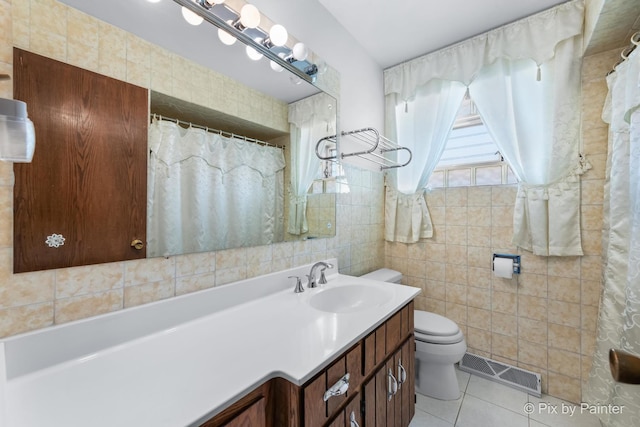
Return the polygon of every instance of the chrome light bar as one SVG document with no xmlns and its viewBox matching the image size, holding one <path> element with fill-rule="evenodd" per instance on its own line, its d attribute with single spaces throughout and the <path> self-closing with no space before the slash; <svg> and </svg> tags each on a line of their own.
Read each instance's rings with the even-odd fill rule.
<svg viewBox="0 0 640 427">
<path fill-rule="evenodd" d="M 212 11 L 213 7 L 205 0 L 175 0 L 173 1 L 188 9 L 204 19 L 206 21 L 221 29 L 257 51 L 303 80 L 311 83 L 315 82 L 318 69 L 315 64 L 304 61 L 296 61 L 289 55 L 292 59 L 283 58 L 263 44 L 256 41 L 248 35 L 234 26 L 229 24 L 222 18 L 218 16 Z M 224 7 L 239 16 L 238 12 L 224 5 Z"/>
</svg>

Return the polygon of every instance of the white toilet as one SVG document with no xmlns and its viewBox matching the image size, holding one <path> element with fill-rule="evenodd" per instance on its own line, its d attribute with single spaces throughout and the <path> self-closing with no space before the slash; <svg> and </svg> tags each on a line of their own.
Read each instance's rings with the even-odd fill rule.
<svg viewBox="0 0 640 427">
<path fill-rule="evenodd" d="M 416 388 L 419 393 L 427 396 L 443 400 L 454 400 L 460 398 L 460 392 L 455 372 L 454 364 L 460 361 L 466 352 L 467 346 L 463 335 L 456 323 L 445 317 L 430 312 L 414 310 L 414 332 L 416 343 Z M 386 282 L 401 283 L 402 274 L 394 270 L 383 268 L 361 276 L 364 278 Z"/>
</svg>

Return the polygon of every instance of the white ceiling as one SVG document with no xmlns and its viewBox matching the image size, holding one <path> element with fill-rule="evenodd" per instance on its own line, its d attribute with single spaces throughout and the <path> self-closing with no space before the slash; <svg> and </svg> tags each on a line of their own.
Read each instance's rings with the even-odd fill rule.
<svg viewBox="0 0 640 427">
<path fill-rule="evenodd" d="M 567 0 L 318 0 L 353 36 L 383 69 L 423 55 L 543 10 L 566 1 Z"/>
</svg>

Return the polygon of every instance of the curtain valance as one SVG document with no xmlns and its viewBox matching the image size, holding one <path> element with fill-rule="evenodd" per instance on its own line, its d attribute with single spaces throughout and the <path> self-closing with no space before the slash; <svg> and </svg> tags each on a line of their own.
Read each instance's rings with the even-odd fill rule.
<svg viewBox="0 0 640 427">
<path fill-rule="evenodd" d="M 203 129 L 195 128 L 182 129 L 173 122 L 158 120 L 151 125 L 149 131 L 152 136 L 149 149 L 155 154 L 155 158 L 169 166 L 194 158 L 201 159 L 211 167 L 218 169 L 224 174 L 242 166 L 250 167 L 264 176 L 272 175 L 285 168 L 285 162 L 284 155 L 281 149 L 262 145 L 235 138 L 230 138 L 208 132 Z M 191 144 L 161 144 L 162 138 L 156 138 L 154 134 L 172 134 L 173 138 L 180 139 L 182 135 L 188 134 Z"/>
<path fill-rule="evenodd" d="M 289 104 L 289 111 L 288 120 L 290 124 L 301 127 L 313 117 L 316 121 L 327 122 L 330 127 L 329 132 L 334 129 L 336 117 L 336 100 L 325 93 L 319 93 L 314 95 L 293 103 Z"/>
<path fill-rule="evenodd" d="M 530 59 L 540 65 L 554 57 L 556 45 L 560 42 L 582 33 L 584 4 L 582 0 L 575 0 L 480 35 L 455 45 L 386 70 L 384 74 L 385 95 L 398 93 L 398 103 L 411 99 L 415 94 L 417 88 L 424 85 L 431 79 L 438 79 L 459 81 L 467 85 L 474 79 L 480 70 L 501 58 L 513 59 Z"/>
</svg>

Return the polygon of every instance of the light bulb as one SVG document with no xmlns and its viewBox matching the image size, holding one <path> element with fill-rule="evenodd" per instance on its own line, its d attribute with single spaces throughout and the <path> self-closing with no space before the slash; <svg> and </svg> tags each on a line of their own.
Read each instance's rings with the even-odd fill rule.
<svg viewBox="0 0 640 427">
<path fill-rule="evenodd" d="M 284 71 L 283 70 L 284 68 L 279 64 L 272 60 L 271 62 L 270 60 L 270 65 L 273 71 L 278 72 Z M 283 59 L 284 59 L 285 54 L 283 53 L 279 53 L 278 56 Z"/>
<path fill-rule="evenodd" d="M 199 25 L 203 22 L 203 18 L 192 11 L 183 6 L 182 7 L 182 14 L 185 20 L 190 24 L 195 26 Z"/>
<path fill-rule="evenodd" d="M 222 29 L 218 29 L 218 37 L 220 41 L 224 44 L 229 46 L 233 45 L 236 41 L 237 39 L 233 36 L 224 30 Z M 230 25 L 231 25 L 233 21 L 229 20 L 226 22 Z"/>
<path fill-rule="evenodd" d="M 157 3 L 161 1 L 162 0 L 147 0 L 148 2 L 153 3 Z"/>
<path fill-rule="evenodd" d="M 285 45 L 288 39 L 288 33 L 285 27 L 279 24 L 274 24 L 271 28 L 269 32 L 269 36 L 271 43 L 275 46 L 281 46 Z"/>
<path fill-rule="evenodd" d="M 294 45 L 294 46 L 292 50 L 293 58 L 298 61 L 303 61 L 307 58 L 308 54 L 308 52 L 306 47 L 303 42 L 299 42 Z"/>
<path fill-rule="evenodd" d="M 240 15 L 240 22 L 244 27 L 249 28 L 255 28 L 259 25 L 261 16 L 259 10 L 255 6 L 250 4 L 247 4 L 242 7 Z"/>
<path fill-rule="evenodd" d="M 263 54 L 259 52 L 252 47 L 247 45 L 246 48 L 246 53 L 249 58 L 255 61 L 256 61 L 260 60 L 263 56 Z M 260 43 L 259 39 L 254 40 L 258 43 Z"/>
<path fill-rule="evenodd" d="M 297 85 L 301 84 L 302 80 L 301 78 L 295 75 L 291 75 L 290 78 L 290 82 L 295 85 Z"/>
</svg>

